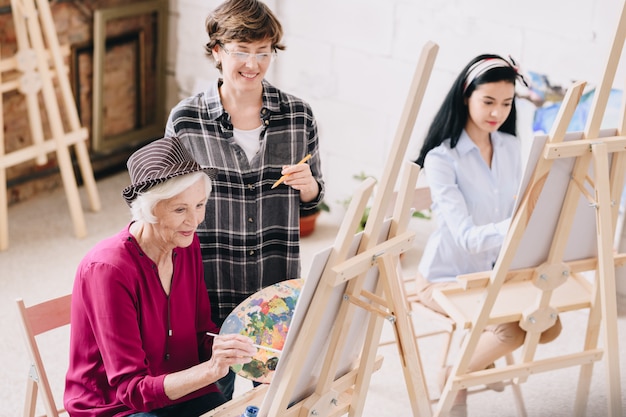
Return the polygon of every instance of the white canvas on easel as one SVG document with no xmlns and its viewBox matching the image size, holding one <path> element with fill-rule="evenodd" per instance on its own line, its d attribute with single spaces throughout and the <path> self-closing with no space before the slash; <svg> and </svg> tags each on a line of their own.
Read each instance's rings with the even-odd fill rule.
<svg viewBox="0 0 626 417">
<path fill-rule="evenodd" d="M 295 403 L 304 399 L 313 392 L 314 385 L 320 375 L 321 369 L 323 364 L 321 360 L 327 352 L 329 347 L 329 340 L 328 336 L 335 321 L 342 302 L 346 284 L 337 287 L 329 299 L 328 307 L 317 331 L 310 349 L 314 354 L 308 356 L 296 386 L 291 401 Z M 289 355 L 293 346 L 293 341 L 298 337 L 301 326 L 330 255 L 332 248 L 328 248 L 315 255 L 295 310 L 291 325 L 283 351 L 283 355 Z M 351 342 L 341 354 L 341 366 L 336 376 L 340 377 L 350 371 L 358 361 L 367 330 L 367 313 L 361 309 L 351 322 L 348 338 Z M 270 385 L 259 411 L 259 417 L 266 417 L 269 407 L 277 393 L 276 385 Z M 368 275 L 365 288 L 370 291 L 375 292 L 378 275 L 376 268 L 372 268 Z M 355 256 L 359 246 L 362 233 L 358 233 L 355 237 L 350 247 L 350 256 Z M 273 378 L 280 379 L 285 366 L 280 361 Z M 386 221 L 384 233 L 388 233 L 390 222 Z"/>
<path fill-rule="evenodd" d="M 511 265 L 511 269 L 520 269 L 538 265 L 545 260 L 545 255 L 549 250 L 552 233 L 545 232 L 555 230 L 566 190 L 570 180 L 574 162 L 573 158 L 555 160 L 544 186 L 544 190 L 536 204 L 541 207 L 541 211 L 533 216 L 527 226 L 515 258 Z M 594 208 L 585 197 L 581 195 L 574 220 L 574 228 L 578 232 L 569 236 L 564 258 L 567 261 L 577 259 L 591 258 L 597 256 L 597 248 L 595 240 L 596 228 Z M 527 188 L 532 174 L 548 139 L 548 135 L 539 135 L 534 138 L 531 146 L 528 160 L 520 188 L 520 197 Z M 584 132 L 568 132 L 564 138 L 564 142 L 582 139 Z M 600 137 L 608 137 L 617 135 L 616 129 L 605 129 L 600 133 Z M 592 168 L 588 176 L 593 179 Z"/>
</svg>

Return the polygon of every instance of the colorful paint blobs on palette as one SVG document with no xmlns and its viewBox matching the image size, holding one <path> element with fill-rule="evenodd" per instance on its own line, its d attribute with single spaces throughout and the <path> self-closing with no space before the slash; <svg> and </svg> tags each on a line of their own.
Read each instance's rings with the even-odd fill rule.
<svg viewBox="0 0 626 417">
<path fill-rule="evenodd" d="M 231 334 L 238 333 L 250 337 L 255 344 L 275 349 L 282 350 L 284 345 L 298 297 L 304 284 L 304 279 L 291 279 L 265 288 L 252 295 L 242 302 L 226 319 L 221 327 L 220 334 Z M 281 354 L 259 348 L 252 361 L 246 364 L 232 366 L 233 371 L 248 379 L 262 383 L 270 383 Z"/>
</svg>

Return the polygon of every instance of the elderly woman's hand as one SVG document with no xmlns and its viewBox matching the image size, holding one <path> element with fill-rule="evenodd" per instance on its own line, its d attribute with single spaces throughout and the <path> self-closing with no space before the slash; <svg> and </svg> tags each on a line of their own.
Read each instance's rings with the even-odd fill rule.
<svg viewBox="0 0 626 417">
<path fill-rule="evenodd" d="M 251 339 L 245 336 L 237 334 L 232 334 L 228 335 L 220 335 L 215 337 L 213 343 L 212 357 L 209 361 L 201 363 L 185 370 L 167 374 L 164 380 L 164 389 L 166 394 L 171 400 L 175 400 L 207 385 L 215 382 L 225 376 L 228 372 L 230 366 L 234 364 L 241 364 L 249 362 L 256 351 Z"/>
<path fill-rule="evenodd" d="M 309 202 L 315 199 L 319 193 L 319 185 L 313 176 L 309 164 L 305 163 L 300 164 L 284 166 L 280 174 L 288 176 L 284 179 L 284 184 L 300 191 L 300 200 L 303 202 Z"/>
<path fill-rule="evenodd" d="M 253 355 L 257 353 L 257 348 L 253 346 L 252 340 L 244 335 L 236 334 L 225 334 L 214 337 L 213 346 L 211 359 L 207 362 L 209 367 L 221 378 L 227 374 L 230 366 L 236 364 L 242 364 L 250 362 Z"/>
</svg>

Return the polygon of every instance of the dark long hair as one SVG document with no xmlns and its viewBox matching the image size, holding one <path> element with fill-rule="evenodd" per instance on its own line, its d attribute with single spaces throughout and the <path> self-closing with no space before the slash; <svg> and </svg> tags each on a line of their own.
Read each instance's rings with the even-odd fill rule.
<svg viewBox="0 0 626 417">
<path fill-rule="evenodd" d="M 479 75 L 466 87 L 466 77 L 471 66 L 482 60 L 496 58 L 503 59 L 499 55 L 484 54 L 478 56 L 471 60 L 457 77 L 430 125 L 418 157 L 415 162 L 422 167 L 426 156 L 428 152 L 438 146 L 449 137 L 451 141 L 450 147 L 454 148 L 457 144 L 461 134 L 466 125 L 469 115 L 466 101 L 477 87 L 482 84 L 503 81 L 507 81 L 514 84 L 518 76 L 516 69 L 511 66 L 498 67 L 490 69 Z M 516 135 L 516 113 L 515 100 L 513 100 L 510 113 L 508 117 L 498 130 L 509 134 Z"/>
</svg>

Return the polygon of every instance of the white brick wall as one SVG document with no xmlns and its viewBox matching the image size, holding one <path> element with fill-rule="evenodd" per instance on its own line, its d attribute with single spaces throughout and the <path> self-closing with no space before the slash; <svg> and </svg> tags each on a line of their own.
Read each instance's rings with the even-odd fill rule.
<svg viewBox="0 0 626 417">
<path fill-rule="evenodd" d="M 287 50 L 280 54 L 267 78 L 281 89 L 306 99 L 312 106 L 320 127 L 323 167 L 328 187 L 328 201 L 338 219 L 343 214 L 339 201 L 349 196 L 355 185 L 352 175 L 361 172 L 380 177 L 393 139 L 418 57 L 424 44 L 430 40 L 441 46 L 406 158 L 416 157 L 426 127 L 457 72 L 475 55 L 485 52 L 511 54 L 526 69 L 548 74 L 555 81 L 587 80 L 592 86 L 601 79 L 622 4 L 622 0 L 472 0 L 274 0 L 266 2 L 279 16 L 284 27 Z M 171 0 L 168 107 L 200 87 L 203 80 L 214 79 L 218 74 L 205 57 L 203 47 L 207 40 L 204 30 L 204 20 L 209 10 L 219 4 L 219 0 Z M 533 107 L 523 105 L 519 130 L 529 137 Z M 623 88 L 624 65 L 620 65 L 615 88 Z"/>
</svg>

